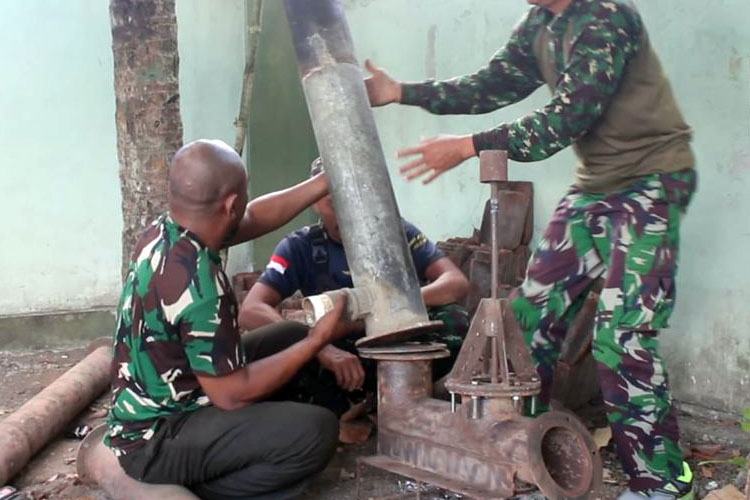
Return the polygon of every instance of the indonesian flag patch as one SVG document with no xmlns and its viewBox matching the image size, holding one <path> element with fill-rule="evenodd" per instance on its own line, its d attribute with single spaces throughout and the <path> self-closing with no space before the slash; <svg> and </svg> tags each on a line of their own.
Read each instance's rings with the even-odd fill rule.
<svg viewBox="0 0 750 500">
<path fill-rule="evenodd" d="M 267 269 L 272 269 L 283 275 L 288 267 L 289 263 L 286 259 L 278 255 L 273 255 L 270 260 L 267 266 Z"/>
</svg>

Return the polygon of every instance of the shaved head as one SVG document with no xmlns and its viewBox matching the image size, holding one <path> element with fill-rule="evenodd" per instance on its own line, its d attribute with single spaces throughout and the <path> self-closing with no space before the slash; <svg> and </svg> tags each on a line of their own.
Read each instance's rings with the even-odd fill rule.
<svg viewBox="0 0 750 500">
<path fill-rule="evenodd" d="M 170 209 L 185 210 L 192 212 L 211 212 L 211 207 L 231 195 L 246 191 L 246 173 L 241 157 L 226 143 L 216 140 L 197 140 L 182 147 L 174 157 L 169 172 L 169 197 Z"/>
<path fill-rule="evenodd" d="M 216 140 L 197 140 L 182 147 L 175 155 L 169 170 L 168 189 L 169 214 L 182 226 L 199 235 L 205 244 L 216 246 L 232 238 L 238 229 L 245 212 L 248 200 L 247 189 L 247 177 L 241 157 L 226 143 Z"/>
</svg>

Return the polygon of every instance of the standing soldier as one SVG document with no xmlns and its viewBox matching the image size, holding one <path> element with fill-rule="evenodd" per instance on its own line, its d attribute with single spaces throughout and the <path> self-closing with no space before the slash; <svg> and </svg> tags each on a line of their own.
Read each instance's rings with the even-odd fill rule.
<svg viewBox="0 0 750 500">
<path fill-rule="evenodd" d="M 696 186 L 695 160 L 690 145 L 691 131 L 682 116 L 640 16 L 630 0 L 528 0 L 533 6 L 515 29 L 508 43 L 479 72 L 438 82 L 400 83 L 368 61 L 367 68 L 373 75 L 365 81 L 373 107 L 395 102 L 419 106 L 435 114 L 483 114 L 522 100 L 546 82 L 553 94 L 546 106 L 522 118 L 473 135 L 435 137 L 399 153 L 400 157 L 417 156 L 400 170 L 409 180 L 421 177 L 428 182 L 483 150 L 506 149 L 512 161 L 540 161 L 571 145 L 580 159 L 575 181 L 557 207 L 534 255 L 513 305 L 543 382 L 542 403 L 548 402 L 552 371 L 563 341 L 554 332 L 578 311 L 593 282 L 601 276 L 605 281 L 598 309 L 593 349 L 597 362 L 601 387 L 622 466 L 630 477 L 629 488 L 619 499 L 692 499 L 692 474 L 678 445 L 679 435 L 675 409 L 669 393 L 666 370 L 658 349 L 658 330 L 666 327 L 674 305 L 680 222 Z"/>
</svg>

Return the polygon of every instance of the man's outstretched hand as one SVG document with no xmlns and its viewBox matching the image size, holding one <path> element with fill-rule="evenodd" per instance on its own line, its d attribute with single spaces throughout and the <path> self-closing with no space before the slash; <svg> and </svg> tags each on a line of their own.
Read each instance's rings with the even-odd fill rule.
<svg viewBox="0 0 750 500">
<path fill-rule="evenodd" d="M 372 75 L 364 80 L 371 106 L 376 107 L 400 102 L 401 98 L 401 83 L 392 78 L 385 70 L 374 65 L 368 58 L 365 62 L 365 67 Z"/>
<path fill-rule="evenodd" d="M 417 157 L 399 169 L 400 173 L 409 181 L 422 177 L 424 185 L 430 182 L 440 175 L 470 158 L 476 155 L 471 135 L 462 136 L 440 135 L 435 137 L 421 141 L 419 146 L 405 149 L 398 152 L 398 158 Z"/>
</svg>

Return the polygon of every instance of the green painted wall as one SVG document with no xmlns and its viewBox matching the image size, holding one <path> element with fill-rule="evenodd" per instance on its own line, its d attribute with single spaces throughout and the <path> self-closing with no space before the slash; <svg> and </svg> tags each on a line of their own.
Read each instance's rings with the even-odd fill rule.
<svg viewBox="0 0 750 500">
<path fill-rule="evenodd" d="M 318 154 L 297 70 L 296 61 L 282 1 L 265 1 L 261 35 L 252 100 L 249 145 L 250 188 L 253 197 L 284 188 L 303 180 L 308 176 L 310 163 Z M 263 269 L 279 240 L 291 231 L 316 220 L 315 215 L 309 209 L 283 228 L 253 241 L 253 261 L 257 269 Z"/>
<path fill-rule="evenodd" d="M 750 213 L 750 198 L 747 194 L 750 177 L 750 32 L 741 20 L 750 19 L 750 4 L 745 0 L 641 0 L 637 2 L 687 118 L 695 130 L 694 146 L 699 159 L 700 188 L 683 226 L 683 248 L 678 282 L 679 298 L 672 328 L 662 333 L 663 349 L 671 371 L 671 382 L 679 398 L 720 409 L 737 410 L 750 406 L 750 338 L 745 329 L 750 320 L 750 268 L 744 264 L 750 254 L 750 231 L 745 220 Z M 525 1 L 451 0 L 344 0 L 360 61 L 369 56 L 401 79 L 418 80 L 430 77 L 444 78 L 477 70 L 506 41 L 511 29 L 527 7 Z M 392 177 L 402 213 L 422 227 L 433 240 L 470 233 L 472 224 L 477 225 L 488 190 L 477 182 L 478 165 L 475 160 L 447 174 L 431 185 L 408 184 L 395 175 L 395 151 L 438 133 L 467 133 L 488 128 L 542 106 L 550 94 L 542 89 L 526 101 L 489 115 L 469 117 L 434 117 L 418 109 L 394 106 L 375 111 L 387 158 L 392 158 Z M 572 177 L 575 159 L 568 150 L 538 164 L 513 164 L 511 177 L 535 182 L 536 233 L 540 233 Z"/>
<path fill-rule="evenodd" d="M 0 66 L 4 75 L 0 79 L 0 186 L 0 241 L 0 262 L 4 263 L 0 285 L 0 315 L 67 309 L 82 309 L 115 303 L 119 282 L 121 215 L 115 128 L 111 41 L 108 2 L 99 0 L 80 0 L 73 2 L 0 0 Z"/>
<path fill-rule="evenodd" d="M 119 294 L 121 212 L 116 143 L 113 68 L 108 1 L 0 0 L 0 64 L 4 71 L 0 80 L 0 197 L 0 262 L 4 263 L 0 281 L 0 316 L 113 308 Z M 221 138 L 233 144 L 234 132 L 233 122 L 238 109 L 244 58 L 244 1 L 178 0 L 177 9 L 179 35 L 181 104 L 185 141 L 201 137 Z M 247 255 L 235 252 L 238 268 L 247 266 Z"/>
</svg>

